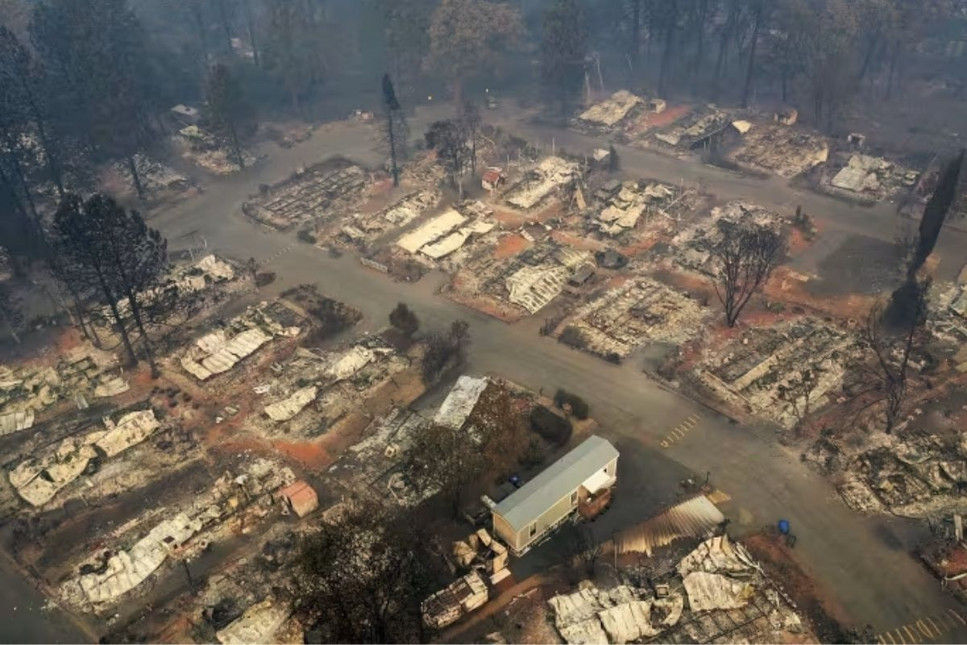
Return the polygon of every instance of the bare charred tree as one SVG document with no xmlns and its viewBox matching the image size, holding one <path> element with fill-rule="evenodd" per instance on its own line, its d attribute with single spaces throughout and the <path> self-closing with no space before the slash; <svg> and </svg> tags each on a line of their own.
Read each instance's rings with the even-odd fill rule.
<svg viewBox="0 0 967 645">
<path fill-rule="evenodd" d="M 914 309 L 907 318 L 907 326 L 899 330 L 893 329 L 885 320 L 885 311 L 881 304 L 874 306 L 869 313 L 863 333 L 863 340 L 871 357 L 871 366 L 863 368 L 870 388 L 862 394 L 873 395 L 867 407 L 882 405 L 885 419 L 884 431 L 889 434 L 893 432 L 903 412 L 908 398 L 910 381 L 910 364 L 912 356 L 920 346 L 927 315 L 927 299 L 930 283 L 928 279 L 918 283 L 916 298 L 910 304 Z"/>
<path fill-rule="evenodd" d="M 382 82 L 382 104 L 384 112 L 384 136 L 389 150 L 394 186 L 399 186 L 399 161 L 406 156 L 406 146 L 409 135 L 408 125 L 401 105 L 397 97 L 394 85 L 388 73 L 383 75 Z"/>
<path fill-rule="evenodd" d="M 240 86 L 225 64 L 217 63 L 210 68 L 206 82 L 206 99 L 204 112 L 206 120 L 213 134 L 231 147 L 232 152 L 239 169 L 245 169 L 243 152 L 239 141 L 239 133 L 250 121 L 252 114 L 251 108 L 243 94 Z"/>
<path fill-rule="evenodd" d="M 715 265 L 716 275 L 712 282 L 716 295 L 724 307 L 727 326 L 734 327 L 742 311 L 756 292 L 760 290 L 778 264 L 784 259 L 786 248 L 785 240 L 779 231 L 745 222 L 731 222 L 723 219 L 718 221 L 719 239 L 709 245 L 708 250 Z"/>
<path fill-rule="evenodd" d="M 812 396 L 818 384 L 819 370 L 814 366 L 807 366 L 800 369 L 785 382 L 778 387 L 779 398 L 789 404 L 789 408 L 796 419 L 796 430 L 800 431 L 809 415 L 813 401 Z"/>
<path fill-rule="evenodd" d="M 471 152 L 467 139 L 465 130 L 457 120 L 444 120 L 433 122 L 425 135 L 426 144 L 429 149 L 436 151 L 438 160 L 448 175 L 451 186 L 457 189 L 462 199 L 463 189 L 462 177 L 467 167 Z"/>
<path fill-rule="evenodd" d="M 421 523 L 412 521 L 411 513 L 394 512 L 386 506 L 367 501 L 354 501 L 346 512 L 333 521 L 320 523 L 317 531 L 309 534 L 303 541 L 298 559 L 297 581 L 299 585 L 301 604 L 309 623 L 315 623 L 322 632 L 324 642 L 363 643 L 415 642 L 422 641 L 421 601 L 435 590 L 434 565 L 428 547 L 430 540 Z"/>
<path fill-rule="evenodd" d="M 459 119 L 460 127 L 464 130 L 465 137 L 469 142 L 469 159 L 471 176 L 476 173 L 477 149 L 477 144 L 478 136 L 482 120 L 480 112 L 475 103 L 469 99 L 465 99 L 460 106 Z"/>
</svg>

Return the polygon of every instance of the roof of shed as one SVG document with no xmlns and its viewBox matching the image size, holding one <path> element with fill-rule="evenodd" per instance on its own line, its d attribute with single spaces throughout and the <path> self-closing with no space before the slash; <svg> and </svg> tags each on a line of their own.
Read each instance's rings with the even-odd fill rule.
<svg viewBox="0 0 967 645">
<path fill-rule="evenodd" d="M 618 452 L 612 444 L 604 438 L 594 435 L 572 450 L 496 506 L 493 512 L 500 515 L 516 530 L 521 530 L 560 500 L 563 496 L 577 488 L 596 472 L 604 467 L 618 456 Z"/>
</svg>

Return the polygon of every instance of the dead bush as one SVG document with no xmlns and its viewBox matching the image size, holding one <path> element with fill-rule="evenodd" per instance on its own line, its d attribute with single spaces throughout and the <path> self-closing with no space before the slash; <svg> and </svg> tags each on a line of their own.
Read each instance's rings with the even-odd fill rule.
<svg viewBox="0 0 967 645">
<path fill-rule="evenodd" d="M 563 330 L 558 339 L 561 343 L 577 349 L 587 349 L 588 341 L 584 333 L 578 328 L 574 326 L 568 326 Z"/>
</svg>

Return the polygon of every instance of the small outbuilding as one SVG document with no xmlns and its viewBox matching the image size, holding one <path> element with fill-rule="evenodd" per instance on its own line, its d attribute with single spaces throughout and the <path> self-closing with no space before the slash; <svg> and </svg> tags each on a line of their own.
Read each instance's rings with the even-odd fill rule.
<svg viewBox="0 0 967 645">
<path fill-rule="evenodd" d="M 503 172 L 500 168 L 491 167 L 486 169 L 482 176 L 481 183 L 483 188 L 489 192 L 497 191 L 506 181 Z"/>
<path fill-rule="evenodd" d="M 279 496 L 291 511 L 301 518 L 317 509 L 319 505 L 317 493 L 306 481 L 299 480 L 283 488 L 279 492 Z"/>
<path fill-rule="evenodd" d="M 585 504 L 609 493 L 615 483 L 618 452 L 610 442 L 599 436 L 591 436 L 518 490 L 495 506 L 492 510 L 494 533 L 503 540 L 514 554 L 520 556 L 545 537 L 579 509 L 579 505 Z"/>
</svg>

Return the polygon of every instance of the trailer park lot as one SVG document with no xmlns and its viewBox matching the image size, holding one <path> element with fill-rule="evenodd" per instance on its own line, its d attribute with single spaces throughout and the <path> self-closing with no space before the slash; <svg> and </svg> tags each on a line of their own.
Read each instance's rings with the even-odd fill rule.
<svg viewBox="0 0 967 645">
<path fill-rule="evenodd" d="M 278 590 L 299 534 L 360 490 L 391 491 L 392 504 L 414 505 L 423 497 L 394 481 L 394 447 L 405 446 L 405 429 L 434 416 L 454 377 L 427 392 L 418 372 L 423 346 L 385 334 L 387 312 L 399 301 L 410 303 L 427 331 L 464 317 L 471 323 L 472 345 L 464 373 L 508 380 L 533 405 L 563 386 L 589 400 L 598 433 L 613 440 L 620 452 L 618 500 L 593 528 L 601 541 L 681 501 L 681 480 L 706 478 L 733 500 L 719 502 L 737 535 L 752 534 L 781 516 L 791 518 L 801 541 L 795 555 L 816 578 L 821 598 L 841 608 L 845 622 L 887 630 L 953 605 L 917 562 L 885 546 L 883 534 L 902 544 L 919 536 L 917 527 L 888 517 L 858 517 L 835 498 L 835 489 L 774 441 L 792 427 L 797 406 L 779 391 L 806 361 L 823 373 L 810 401 L 815 414 L 835 414 L 848 385 L 847 366 L 858 359 L 857 325 L 874 299 L 870 285 L 829 287 L 852 260 L 850 245 L 869 250 L 889 268 L 892 231 L 869 236 L 838 227 L 808 206 L 824 197 L 803 198 L 812 225 L 794 219 L 796 203 L 777 204 L 768 191 L 737 196 L 707 182 L 651 178 L 638 153 L 676 161 L 710 137 L 722 137 L 724 161 L 758 174 L 813 181 L 816 193 L 852 192 L 865 202 L 887 200 L 921 182 L 905 165 L 853 150 L 769 115 L 733 114 L 711 106 L 669 106 L 652 113 L 648 97 L 618 96 L 574 120 L 574 142 L 618 136 L 624 169 L 613 174 L 594 147 L 553 154 L 493 130 L 480 150 L 479 169 L 500 168 L 500 178 L 491 192 L 474 179 L 462 201 L 446 186 L 432 156 L 419 153 L 404 169 L 402 186 L 394 189 L 366 146 L 355 151 L 339 132 L 318 146 L 346 156 L 324 158 L 298 146 L 267 160 L 256 178 L 237 177 L 152 218 L 177 247 L 194 247 L 202 235 L 215 260 L 184 260 L 184 271 L 196 277 L 217 261 L 232 269 L 201 281 L 209 300 L 166 345 L 160 380 L 121 371 L 115 358 L 68 334 L 48 354 L 4 367 L 0 414 L 5 548 L 57 604 L 84 617 L 101 634 L 141 633 L 149 638 L 222 640 L 252 622 L 280 640 L 294 630 L 289 593 Z M 744 220 L 781 230 L 789 238 L 790 256 L 746 313 L 747 323 L 732 331 L 723 326 L 704 243 L 716 234 L 716 222 Z M 953 262 L 944 247 L 938 291 L 947 297 L 934 341 L 953 357 L 964 327 Z M 554 559 L 553 540 L 510 566 L 518 582 Z M 241 267 L 250 256 L 277 281 L 256 291 Z M 910 594 L 892 594 L 888 579 L 909 579 Z M 213 622 L 202 617 L 230 603 L 233 609 Z M 547 447 L 543 466 L 561 452 Z M 194 215 L 216 207 L 201 225 Z M 961 370 L 947 375 L 954 390 Z M 571 624 L 559 616 L 562 638 Z M 874 209 L 856 219 L 883 217 Z M 152 620 L 151 608 L 170 611 Z"/>
</svg>

